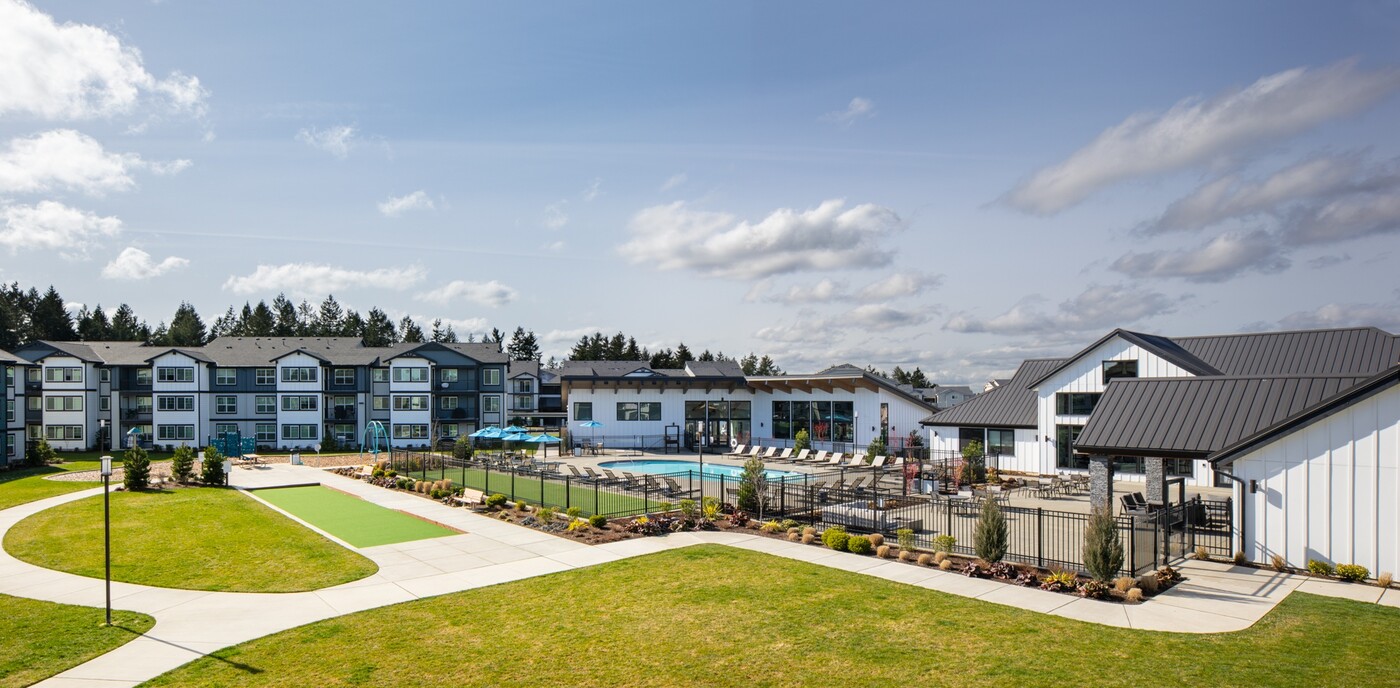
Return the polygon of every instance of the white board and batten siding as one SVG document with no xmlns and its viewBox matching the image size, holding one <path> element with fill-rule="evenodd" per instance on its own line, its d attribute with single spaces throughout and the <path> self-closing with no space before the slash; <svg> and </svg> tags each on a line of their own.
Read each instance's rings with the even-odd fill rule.
<svg viewBox="0 0 1400 688">
<path fill-rule="evenodd" d="M 1229 469 L 1245 483 L 1236 487 L 1236 496 L 1246 507 L 1245 542 L 1252 560 L 1266 563 L 1275 553 L 1284 557 L 1292 567 L 1305 567 L 1310 558 L 1335 563 L 1354 563 L 1368 567 L 1373 577 L 1380 572 L 1400 573 L 1400 386 L 1394 386 L 1276 439 L 1237 458 Z M 1257 491 L 1249 492 L 1250 481 L 1257 481 Z"/>
<path fill-rule="evenodd" d="M 753 442 L 767 446 L 792 446 L 792 438 L 774 440 L 773 435 L 773 401 L 833 402 L 850 401 L 859 421 L 853 424 L 856 447 L 863 448 L 879 435 L 881 403 L 888 404 L 889 445 L 900 446 L 899 439 L 908 437 L 910 431 L 924 432 L 919 422 L 932 413 L 928 407 L 916 404 L 901 396 L 883 389 L 873 390 L 861 387 L 852 392 L 840 389 L 830 392 L 821 390 L 756 392 L 753 410 Z M 813 441 L 812 446 L 815 450 L 832 449 L 833 443 Z M 850 443 L 837 443 L 841 449 L 849 451 Z"/>
<path fill-rule="evenodd" d="M 998 456 L 998 470 L 1031 475 L 1038 475 L 1044 473 L 1041 455 L 1045 445 L 1041 441 L 1035 428 L 1013 428 L 1014 436 L 1014 456 Z M 960 426 L 927 426 L 925 436 L 926 445 L 930 447 L 932 456 L 939 457 L 960 455 Z M 1053 456 L 1050 461 L 1053 467 Z"/>
<path fill-rule="evenodd" d="M 207 395 L 209 375 L 205 363 L 178 351 L 170 351 L 152 359 L 152 441 L 159 446 L 174 445 L 201 446 L 211 432 L 210 417 L 213 413 L 212 398 Z M 192 403 L 190 408 L 183 410 L 161 409 L 161 400 L 165 397 L 189 397 Z M 161 380 L 161 369 L 189 369 L 192 375 L 191 380 Z M 187 427 L 192 433 L 191 437 L 179 437 L 174 434 L 179 427 Z M 162 437 L 162 428 L 166 428 L 166 435 Z"/>
<path fill-rule="evenodd" d="M 653 387 L 622 387 L 617 388 L 607 387 L 594 389 L 576 388 L 569 391 L 568 413 L 570 433 L 575 440 L 584 440 L 590 437 L 613 437 L 629 441 L 633 438 L 658 438 L 664 436 L 667 425 L 677 425 L 683 432 L 685 427 L 685 401 L 754 401 L 754 395 L 745 389 L 737 389 L 730 393 L 727 389 L 715 388 L 707 393 L 701 386 L 686 391 L 678 388 Z M 617 403 L 661 403 L 661 420 L 617 421 Z M 592 404 L 592 419 L 603 425 L 597 428 L 580 427 L 581 420 L 574 416 L 579 402 Z M 755 404 L 751 404 L 754 432 L 758 430 L 758 412 Z"/>
</svg>

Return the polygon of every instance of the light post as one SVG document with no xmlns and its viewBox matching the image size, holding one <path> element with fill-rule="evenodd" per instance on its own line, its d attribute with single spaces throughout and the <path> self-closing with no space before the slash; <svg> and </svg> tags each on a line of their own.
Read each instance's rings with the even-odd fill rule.
<svg viewBox="0 0 1400 688">
<path fill-rule="evenodd" d="M 705 407 L 705 412 L 703 424 L 700 429 L 697 438 L 697 447 L 699 470 L 699 490 L 701 507 L 703 510 L 704 500 L 704 493 L 703 454 L 706 437 L 708 431 L 709 415 L 709 402 L 708 399 L 703 402 Z"/>
<path fill-rule="evenodd" d="M 99 439 L 97 448 L 99 452 L 107 449 L 107 442 L 106 423 L 106 419 L 99 419 Z"/>
<path fill-rule="evenodd" d="M 852 432 L 853 432 L 852 439 L 852 453 L 854 454 L 858 445 L 857 438 L 858 438 L 859 416 L 859 411 L 854 409 L 853 413 Z"/>
<path fill-rule="evenodd" d="M 105 570 L 105 626 L 111 626 L 111 556 L 110 533 L 110 496 L 109 483 L 112 472 L 112 457 L 104 454 L 101 458 L 101 465 L 100 472 L 103 480 L 104 510 L 104 548 Z"/>
</svg>

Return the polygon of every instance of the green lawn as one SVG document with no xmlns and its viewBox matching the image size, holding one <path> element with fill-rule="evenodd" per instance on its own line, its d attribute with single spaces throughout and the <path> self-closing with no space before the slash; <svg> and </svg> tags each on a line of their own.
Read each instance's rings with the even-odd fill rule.
<svg viewBox="0 0 1400 688">
<path fill-rule="evenodd" d="M 347 494 L 319 486 L 306 486 L 259 490 L 257 496 L 358 548 L 454 535 L 459 532 L 422 520 L 401 512 L 385 508 Z"/>
<path fill-rule="evenodd" d="M 454 485 L 461 485 L 488 493 L 502 493 L 513 499 L 522 498 L 533 504 L 562 507 L 579 506 L 585 515 L 600 513 L 610 516 L 641 514 L 654 509 L 664 500 L 673 504 L 679 499 L 653 493 L 649 499 L 617 492 L 617 488 L 606 487 L 596 488 L 589 484 L 574 481 L 567 489 L 562 481 L 543 481 L 534 477 L 517 475 L 512 483 L 512 474 L 492 471 L 489 476 L 489 486 L 485 470 L 474 468 L 450 468 L 435 470 L 399 473 L 401 477 L 432 480 L 451 479 Z"/>
<path fill-rule="evenodd" d="M 112 494 L 112 575 L 115 580 L 156 586 L 218 591 L 285 592 L 313 590 L 359 579 L 377 572 L 375 563 L 332 542 L 233 489 L 187 488 L 172 491 L 120 492 Z M 12 555 L 36 565 L 96 578 L 103 576 L 102 499 L 100 495 L 55 507 L 22 520 L 5 535 L 4 546 Z"/>
<path fill-rule="evenodd" d="M 105 653 L 133 639 L 151 628 L 154 622 L 151 617 L 133 612 L 113 610 L 113 627 L 101 627 L 105 615 L 102 609 L 53 603 L 0 595 L 0 639 L 0 688 L 6 688 L 30 685 Z"/>
<path fill-rule="evenodd" d="M 99 466 L 98 461 L 75 461 L 49 466 L 13 469 L 0 472 L 0 510 L 21 504 L 98 486 L 101 482 L 79 482 L 47 480 L 46 476 L 72 471 L 96 470 Z"/>
<path fill-rule="evenodd" d="M 1140 631 L 1094 625 L 945 594 L 763 554 L 718 546 L 699 546 L 476 590 L 411 602 L 311 624 L 220 651 L 153 681 L 159 686 L 443 685 L 746 686 L 1123 686 L 1196 685 L 1201 686 L 1400 685 L 1399 609 L 1295 593 L 1258 624 L 1239 633 L 1203 636 Z"/>
</svg>

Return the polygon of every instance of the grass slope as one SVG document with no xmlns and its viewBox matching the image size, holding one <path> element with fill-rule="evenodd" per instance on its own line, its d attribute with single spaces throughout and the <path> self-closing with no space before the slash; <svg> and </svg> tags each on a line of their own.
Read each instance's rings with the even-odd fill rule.
<svg viewBox="0 0 1400 688">
<path fill-rule="evenodd" d="M 357 547 L 365 547 L 455 535 L 456 531 L 320 486 L 307 486 L 259 490 L 257 496 L 278 507 Z"/>
<path fill-rule="evenodd" d="M 373 562 L 332 542 L 232 489 L 191 488 L 172 491 L 130 493 L 121 491 L 112 495 L 113 580 L 165 587 L 220 591 L 288 592 L 318 589 L 370 576 L 378 569 Z M 94 496 L 49 509 L 22 520 L 7 533 L 3 545 L 13 556 L 39 566 L 92 577 L 103 576 L 102 497 Z"/>
<path fill-rule="evenodd" d="M 113 609 L 113 627 L 100 627 L 105 615 L 102 609 L 60 604 L 0 595 L 0 638 L 5 639 L 0 644 L 0 688 L 27 686 L 78 665 L 128 642 L 151 628 L 155 620 L 147 615 Z"/>
<path fill-rule="evenodd" d="M 305 626 L 225 649 L 155 680 L 155 686 L 540 685 L 648 686 L 706 685 L 769 686 L 1006 685 L 1010 686 L 1301 685 L 1400 685 L 1400 640 L 1394 633 L 1400 609 L 1295 593 L 1262 621 L 1240 633 L 1198 636 L 1110 628 L 972 600 L 772 556 L 718 546 L 700 546 L 369 611 Z"/>
<path fill-rule="evenodd" d="M 80 482 L 48 480 L 44 477 L 66 472 L 96 470 L 100 467 L 98 461 L 75 461 L 40 467 L 12 469 L 0 473 L 0 509 L 86 489 L 100 485 L 100 481 L 94 482 Z"/>
</svg>

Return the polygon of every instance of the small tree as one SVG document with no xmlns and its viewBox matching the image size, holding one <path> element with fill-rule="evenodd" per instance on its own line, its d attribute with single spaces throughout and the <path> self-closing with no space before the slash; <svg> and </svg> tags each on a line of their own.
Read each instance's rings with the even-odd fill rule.
<svg viewBox="0 0 1400 688">
<path fill-rule="evenodd" d="M 973 440 L 962 449 L 963 464 L 959 478 L 960 482 L 970 484 L 984 482 L 986 477 L 985 464 L 983 460 L 983 451 L 981 442 Z"/>
<path fill-rule="evenodd" d="M 211 445 L 204 450 L 204 457 L 201 468 L 201 482 L 209 486 L 222 486 L 226 484 L 226 475 L 223 471 L 223 463 L 224 457 L 218 449 Z"/>
<path fill-rule="evenodd" d="M 56 453 L 46 439 L 41 438 L 27 456 L 28 463 L 32 466 L 42 466 L 56 463 L 58 459 Z"/>
<path fill-rule="evenodd" d="M 473 449 L 470 438 L 466 434 L 458 437 L 454 443 L 452 451 L 454 458 L 461 460 L 469 459 L 473 453 Z"/>
<path fill-rule="evenodd" d="M 124 484 L 128 491 L 143 490 L 147 488 L 150 475 L 150 460 L 147 452 L 139 446 L 133 446 L 125 451 L 123 456 Z"/>
<path fill-rule="evenodd" d="M 887 449 L 885 441 L 881 437 L 876 437 L 867 445 L 866 454 L 866 462 L 873 462 L 873 457 L 886 454 Z"/>
<path fill-rule="evenodd" d="M 1008 526 L 1004 516 L 995 500 L 988 499 L 983 504 L 974 533 L 974 549 L 978 557 L 990 563 L 999 562 L 1006 554 L 1008 547 Z"/>
<path fill-rule="evenodd" d="M 738 489 L 738 508 L 750 513 L 756 513 L 761 521 L 763 510 L 767 495 L 768 483 L 764 464 L 761 459 L 754 457 L 745 461 Z"/>
<path fill-rule="evenodd" d="M 1106 582 L 1112 580 L 1121 568 L 1124 560 L 1124 550 L 1117 523 L 1110 510 L 1101 508 L 1092 511 L 1085 527 L 1082 552 L 1086 569 L 1094 579 Z"/>
<path fill-rule="evenodd" d="M 182 484 L 189 483 L 193 475 L 193 467 L 195 456 L 193 448 L 186 445 L 182 445 L 176 449 L 172 457 L 171 468 L 171 474 L 175 481 Z"/>
<path fill-rule="evenodd" d="M 798 431 L 794 439 L 794 452 L 799 452 L 805 449 L 810 450 L 811 446 L 810 435 L 806 428 Z"/>
</svg>

